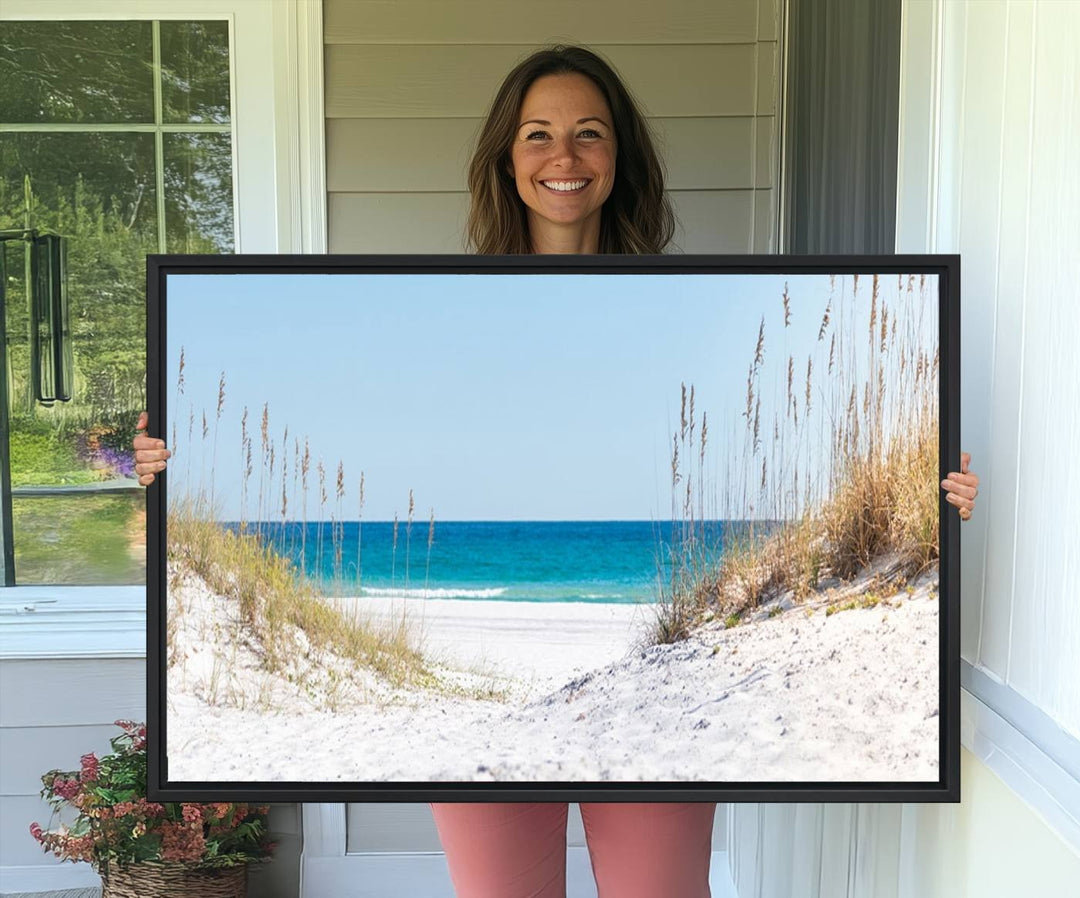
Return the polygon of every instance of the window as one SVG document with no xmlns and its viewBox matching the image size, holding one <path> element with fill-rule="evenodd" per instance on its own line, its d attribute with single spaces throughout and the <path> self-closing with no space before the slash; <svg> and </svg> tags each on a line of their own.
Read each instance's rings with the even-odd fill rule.
<svg viewBox="0 0 1080 898">
<path fill-rule="evenodd" d="M 0 243 L 5 263 L 3 318 L 9 431 L 12 528 L 3 537 L 13 545 L 15 584 L 137 584 L 145 580 L 145 495 L 134 477 L 131 441 L 137 413 L 145 407 L 145 253 L 235 253 L 229 21 L 223 20 L 5 21 L 0 40 Z M 71 401 L 44 404 L 35 399 L 30 376 L 31 339 L 25 235 L 55 233 L 66 238 L 69 309 L 74 379 Z"/>
</svg>

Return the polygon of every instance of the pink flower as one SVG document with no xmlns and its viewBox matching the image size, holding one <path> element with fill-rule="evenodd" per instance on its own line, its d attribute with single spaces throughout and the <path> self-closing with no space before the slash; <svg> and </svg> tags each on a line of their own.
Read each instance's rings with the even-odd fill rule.
<svg viewBox="0 0 1080 898">
<path fill-rule="evenodd" d="M 99 762 L 94 753 L 88 753 L 81 757 L 82 770 L 81 775 L 81 781 L 88 782 L 96 781 L 98 777 L 99 766 Z"/>
<path fill-rule="evenodd" d="M 201 827 L 186 823 L 166 821 L 161 824 L 162 839 L 161 844 L 161 855 L 163 861 L 199 861 L 206 846 Z"/>
<path fill-rule="evenodd" d="M 152 818 L 163 816 L 165 812 L 164 805 L 156 802 L 152 802 L 141 796 L 137 801 L 138 806 L 137 813 L 145 817 Z"/>
<path fill-rule="evenodd" d="M 77 780 L 58 777 L 54 780 L 52 788 L 55 793 L 64 799 L 71 800 L 79 791 L 79 784 Z"/>
<path fill-rule="evenodd" d="M 202 812 L 199 806 L 195 804 L 184 804 L 182 808 L 182 816 L 184 820 L 190 823 L 202 823 Z"/>
<path fill-rule="evenodd" d="M 219 802 L 217 803 L 213 803 L 209 805 L 213 810 L 213 815 L 219 818 L 225 818 L 229 813 L 231 809 L 231 803 L 223 802 Z"/>
<path fill-rule="evenodd" d="M 34 839 L 39 842 L 43 842 L 43 831 L 41 827 L 37 822 L 33 822 L 30 826 L 30 832 Z"/>
</svg>

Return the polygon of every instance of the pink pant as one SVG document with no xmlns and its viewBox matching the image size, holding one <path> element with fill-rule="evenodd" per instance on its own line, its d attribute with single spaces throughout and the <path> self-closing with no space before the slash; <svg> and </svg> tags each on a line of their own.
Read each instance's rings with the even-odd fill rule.
<svg viewBox="0 0 1080 898">
<path fill-rule="evenodd" d="M 458 898 L 565 898 L 567 803 L 485 803 L 432 803 L 431 807 Z M 580 803 L 588 848 L 599 898 L 710 898 L 708 879 L 715 803 L 608 803 Z"/>
</svg>

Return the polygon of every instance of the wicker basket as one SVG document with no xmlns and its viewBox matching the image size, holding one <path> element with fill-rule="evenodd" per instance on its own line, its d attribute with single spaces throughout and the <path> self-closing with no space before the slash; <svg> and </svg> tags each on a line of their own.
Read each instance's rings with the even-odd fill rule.
<svg viewBox="0 0 1080 898">
<path fill-rule="evenodd" d="M 193 898 L 245 898 L 247 885 L 247 864 L 208 870 L 198 870 L 182 863 L 155 863 L 143 862 L 130 865 L 125 871 L 114 866 L 106 876 L 102 874 L 102 898 Z"/>
</svg>

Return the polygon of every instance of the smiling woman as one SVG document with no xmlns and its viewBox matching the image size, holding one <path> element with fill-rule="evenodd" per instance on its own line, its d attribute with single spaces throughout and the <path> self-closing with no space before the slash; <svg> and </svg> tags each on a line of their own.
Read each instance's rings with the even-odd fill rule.
<svg viewBox="0 0 1080 898">
<path fill-rule="evenodd" d="M 558 47 L 534 53 L 510 72 L 496 94 L 483 127 L 467 174 L 471 201 L 467 230 L 470 249 L 482 254 L 579 253 L 664 253 L 675 231 L 675 218 L 664 188 L 664 172 L 645 116 L 625 85 L 606 62 L 582 47 Z"/>
<path fill-rule="evenodd" d="M 467 232 L 472 248 L 483 254 L 576 253 L 661 254 L 672 240 L 675 219 L 664 191 L 664 175 L 644 118 L 613 69 L 597 55 L 581 47 L 557 47 L 532 54 L 510 72 L 497 92 L 481 132 L 468 175 L 471 203 Z M 433 803 L 432 810 L 457 894 L 462 898 L 490 895 L 565 896 L 567 803 L 479 803 Z M 708 898 L 710 847 L 715 803 L 627 803 L 586 802 L 580 806 L 598 892 L 634 896 L 677 895 L 687 898 Z M 136 440 L 139 480 L 147 481 L 166 466 L 167 451 L 162 442 L 146 436 Z M 964 484 L 961 476 L 950 473 L 949 484 Z"/>
<path fill-rule="evenodd" d="M 611 194 L 615 173 L 617 146 L 609 107 L 597 86 L 586 77 L 575 73 L 539 77 L 528 90 L 521 110 L 522 123 L 512 145 L 510 172 L 526 208 L 533 253 L 593 253 L 598 245 L 603 204 Z"/>
</svg>

